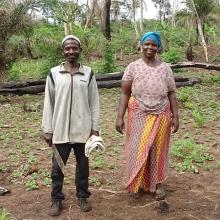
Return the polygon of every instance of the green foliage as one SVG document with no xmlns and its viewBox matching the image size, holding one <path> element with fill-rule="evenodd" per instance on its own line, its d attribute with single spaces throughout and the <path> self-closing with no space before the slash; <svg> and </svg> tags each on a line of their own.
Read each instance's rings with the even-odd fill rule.
<svg viewBox="0 0 220 220">
<path fill-rule="evenodd" d="M 97 187 L 101 185 L 101 183 L 98 178 L 97 176 L 92 176 L 90 179 L 90 185 Z"/>
<path fill-rule="evenodd" d="M 197 172 L 199 167 L 201 167 L 205 165 L 206 161 L 213 160 L 213 156 L 209 153 L 208 152 L 208 148 L 205 146 L 200 144 L 196 144 L 196 142 L 191 138 L 184 140 L 179 140 L 174 143 L 171 148 L 171 153 L 172 159 L 171 166 L 172 166 L 179 171 Z"/>
<path fill-rule="evenodd" d="M 29 191 L 33 190 L 38 189 L 38 185 L 36 180 L 37 176 L 35 173 L 33 173 L 26 182 L 25 185 L 27 191 Z"/>
<path fill-rule="evenodd" d="M 112 47 L 110 42 L 106 42 L 106 44 L 104 52 L 104 59 L 101 71 L 104 73 L 108 73 L 116 71 L 116 69 L 114 57 Z"/>
<path fill-rule="evenodd" d="M 178 92 L 177 96 L 180 101 L 184 103 L 190 100 L 192 95 L 192 89 L 188 87 L 182 87 L 184 88 L 180 88 L 178 91 Z"/>
<path fill-rule="evenodd" d="M 179 50 L 175 48 L 171 48 L 170 50 L 169 48 L 169 51 L 163 53 L 161 56 L 165 62 L 174 64 L 175 63 L 179 62 L 181 60 L 182 56 Z"/>
<path fill-rule="evenodd" d="M 7 209 L 3 208 L 4 209 L 0 210 L 0 220 L 8 220 L 9 218 L 9 211 L 8 213 Z"/>
<path fill-rule="evenodd" d="M 196 107 L 196 109 L 194 109 L 192 113 L 193 117 L 194 120 L 197 126 L 202 127 L 204 124 L 206 119 L 204 114 L 199 107 Z"/>
<path fill-rule="evenodd" d="M 96 156 L 92 162 L 92 168 L 95 169 L 102 168 L 102 167 L 104 163 L 103 159 L 102 158 L 98 156 L 97 158 Z"/>
<path fill-rule="evenodd" d="M 44 78 L 48 73 L 50 68 L 52 67 L 50 61 L 45 59 L 30 60 L 26 59 L 21 59 L 17 61 L 11 66 L 11 67 L 8 72 L 8 76 L 9 80 L 16 80 L 35 79 Z"/>
</svg>

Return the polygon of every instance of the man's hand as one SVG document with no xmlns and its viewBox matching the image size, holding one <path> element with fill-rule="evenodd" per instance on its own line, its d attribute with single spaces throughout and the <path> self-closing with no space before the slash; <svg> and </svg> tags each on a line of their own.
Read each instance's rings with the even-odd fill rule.
<svg viewBox="0 0 220 220">
<path fill-rule="evenodd" d="M 179 127 L 179 121 L 178 117 L 173 117 L 172 122 L 173 133 L 176 133 L 178 131 Z"/>
<path fill-rule="evenodd" d="M 52 140 L 53 134 L 51 133 L 43 133 L 42 136 L 43 139 L 45 140 L 49 147 L 52 147 Z"/>
<path fill-rule="evenodd" d="M 116 130 L 120 133 L 123 134 L 123 131 L 125 126 L 124 119 L 121 117 L 117 117 L 116 123 L 115 126 Z"/>
<path fill-rule="evenodd" d="M 99 131 L 91 130 L 90 134 L 90 138 L 92 135 L 99 136 Z"/>
</svg>

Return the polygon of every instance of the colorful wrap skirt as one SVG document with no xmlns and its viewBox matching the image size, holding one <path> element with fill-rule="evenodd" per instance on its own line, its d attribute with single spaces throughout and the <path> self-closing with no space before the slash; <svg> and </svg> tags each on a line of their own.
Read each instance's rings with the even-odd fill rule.
<svg viewBox="0 0 220 220">
<path fill-rule="evenodd" d="M 127 185 L 127 191 L 136 193 L 141 189 L 147 191 L 154 192 L 156 189 L 156 184 L 161 183 L 167 178 L 168 164 L 168 155 L 169 145 L 171 130 L 171 112 L 169 104 L 166 109 L 160 114 L 148 114 L 141 109 L 138 104 L 135 98 L 131 97 L 128 104 L 128 120 L 126 133 L 127 133 L 125 146 L 126 158 L 127 178 L 128 176 Z"/>
</svg>

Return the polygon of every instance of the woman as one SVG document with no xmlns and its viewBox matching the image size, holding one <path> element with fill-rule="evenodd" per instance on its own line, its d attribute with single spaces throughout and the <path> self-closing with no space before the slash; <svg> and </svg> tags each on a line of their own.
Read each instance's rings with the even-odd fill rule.
<svg viewBox="0 0 220 220">
<path fill-rule="evenodd" d="M 127 171 L 128 178 L 127 187 L 129 192 L 137 194 L 141 190 L 155 192 L 155 199 L 164 199 L 165 193 L 162 184 L 167 177 L 168 159 L 168 153 L 171 130 L 173 127 L 173 132 L 177 132 L 179 125 L 177 102 L 175 92 L 176 88 L 172 70 L 166 63 L 160 61 L 156 56 L 158 51 L 162 49 L 161 41 L 159 33 L 155 32 L 149 32 L 144 34 L 141 40 L 141 45 L 143 53 L 143 57 L 129 64 L 124 73 L 122 80 L 122 89 L 116 124 L 116 130 L 123 134 L 124 124 L 124 115 L 128 107 L 128 122 L 126 131 L 127 135 L 125 147 L 126 151 Z"/>
</svg>

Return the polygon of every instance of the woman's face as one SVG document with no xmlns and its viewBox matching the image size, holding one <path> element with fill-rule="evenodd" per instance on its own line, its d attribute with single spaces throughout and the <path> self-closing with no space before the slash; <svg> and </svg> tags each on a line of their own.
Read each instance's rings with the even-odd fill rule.
<svg viewBox="0 0 220 220">
<path fill-rule="evenodd" d="M 148 40 L 144 42 L 142 46 L 143 52 L 145 57 L 150 58 L 151 58 L 155 57 L 157 52 L 158 48 L 157 44 L 153 41 L 152 40 Z"/>
</svg>

